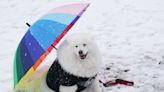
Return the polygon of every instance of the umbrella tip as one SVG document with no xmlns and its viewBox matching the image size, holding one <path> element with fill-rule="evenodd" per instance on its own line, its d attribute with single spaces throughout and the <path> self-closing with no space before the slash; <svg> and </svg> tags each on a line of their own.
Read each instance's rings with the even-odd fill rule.
<svg viewBox="0 0 164 92">
<path fill-rule="evenodd" d="M 29 27 L 31 26 L 27 21 L 26 25 Z"/>
</svg>

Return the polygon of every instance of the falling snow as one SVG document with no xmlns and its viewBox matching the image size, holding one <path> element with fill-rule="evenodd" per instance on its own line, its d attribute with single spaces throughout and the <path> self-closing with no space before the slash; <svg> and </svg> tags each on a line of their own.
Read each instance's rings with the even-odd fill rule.
<svg viewBox="0 0 164 92">
<path fill-rule="evenodd" d="M 102 56 L 102 69 L 98 78 L 104 82 L 117 78 L 121 78 L 127 80 L 132 81 L 136 84 L 131 87 L 120 85 L 115 86 L 106 88 L 101 85 L 103 92 L 164 92 L 164 34 L 164 0 L 42 0 L 0 0 L 0 18 L 1 16 L 0 25 L 0 41 L 1 43 L 0 52 L 1 50 L 0 57 L 1 62 L 0 67 L 0 86 L 1 92 L 12 92 L 13 86 L 12 73 L 13 75 L 13 62 L 15 51 L 21 39 L 29 28 L 24 24 L 27 22 L 32 24 L 38 19 L 42 16 L 48 11 L 58 6 L 71 3 L 82 2 L 90 2 L 91 4 L 88 9 L 71 30 L 69 33 L 80 32 L 86 32 L 90 33 L 94 35 L 98 43 Z M 51 59 L 47 58 L 46 61 L 53 61 L 54 58 Z M 25 52 L 24 56 L 28 55 Z"/>
</svg>

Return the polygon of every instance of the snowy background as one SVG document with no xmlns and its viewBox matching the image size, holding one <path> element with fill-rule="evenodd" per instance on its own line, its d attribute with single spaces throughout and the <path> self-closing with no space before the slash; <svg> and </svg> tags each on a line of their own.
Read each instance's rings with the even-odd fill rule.
<svg viewBox="0 0 164 92">
<path fill-rule="evenodd" d="M 21 39 L 27 30 L 29 28 L 24 24 L 28 21 L 31 25 L 34 22 L 48 11 L 56 7 L 61 5 L 79 2 L 89 2 L 92 4 L 76 24 L 71 30 L 70 33 L 77 32 L 89 32 L 95 36 L 101 51 L 102 55 L 102 60 L 103 64 L 102 71 L 100 74 L 100 79 L 104 82 L 117 78 L 121 78 L 127 80 L 133 81 L 136 84 L 132 87 L 121 85 L 105 88 L 101 85 L 103 92 L 164 92 L 164 0 L 0 0 L 0 50 L 0 92 L 12 92 L 13 82 L 12 78 L 13 68 L 13 63 L 14 53 Z M 106 70 L 106 66 L 110 68 L 110 70 Z M 124 70 L 128 70 L 128 72 L 124 72 Z"/>
</svg>

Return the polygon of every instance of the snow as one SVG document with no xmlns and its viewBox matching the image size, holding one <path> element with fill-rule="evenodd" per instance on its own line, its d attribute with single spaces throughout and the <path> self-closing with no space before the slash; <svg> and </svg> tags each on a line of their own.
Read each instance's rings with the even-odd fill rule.
<svg viewBox="0 0 164 92">
<path fill-rule="evenodd" d="M 24 24 L 27 22 L 31 24 L 37 20 L 40 17 L 50 10 L 58 6 L 71 3 L 84 2 L 89 2 L 92 4 L 80 19 L 71 30 L 69 33 L 80 32 L 87 32 L 94 35 L 98 43 L 102 56 L 102 60 L 103 66 L 100 75 L 100 79 L 104 82 L 117 78 L 121 78 L 127 80 L 134 81 L 135 85 L 131 87 L 123 85 L 119 85 L 111 87 L 105 88 L 101 85 L 103 92 L 164 92 L 164 30 L 164 25 L 163 27 L 164 19 L 164 0 L 46 0 L 42 1 L 38 0 L 0 0 L 0 40 L 1 44 L 0 49 L 0 61 L 1 59 L 0 68 L 0 86 L 1 92 L 12 92 L 13 82 L 12 78 L 13 68 L 13 60 L 15 51 L 21 39 L 26 32 L 28 28 L 28 26 Z M 110 70 L 106 70 L 106 66 L 110 68 Z M 128 72 L 124 72 L 124 70 L 129 70 Z M 48 60 L 54 59 L 52 57 Z"/>
</svg>

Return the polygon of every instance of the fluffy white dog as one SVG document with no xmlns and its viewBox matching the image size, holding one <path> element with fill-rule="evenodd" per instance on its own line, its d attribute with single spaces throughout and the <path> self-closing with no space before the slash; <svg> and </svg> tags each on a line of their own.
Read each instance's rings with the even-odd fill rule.
<svg viewBox="0 0 164 92">
<path fill-rule="evenodd" d="M 48 72 L 45 73 L 40 75 L 41 76 L 37 75 L 40 74 L 37 72 L 31 77 L 28 78 L 26 82 L 21 88 L 17 89 L 18 92 L 22 92 L 20 91 L 23 90 L 23 92 L 101 92 L 98 85 L 97 75 L 101 64 L 100 54 L 97 46 L 93 38 L 87 34 L 81 33 L 77 34 L 72 34 L 71 36 L 67 37 L 65 41 L 62 43 L 57 52 L 57 58 L 49 69 Z M 26 90 L 26 91 L 24 90 L 25 88 Z"/>
</svg>

